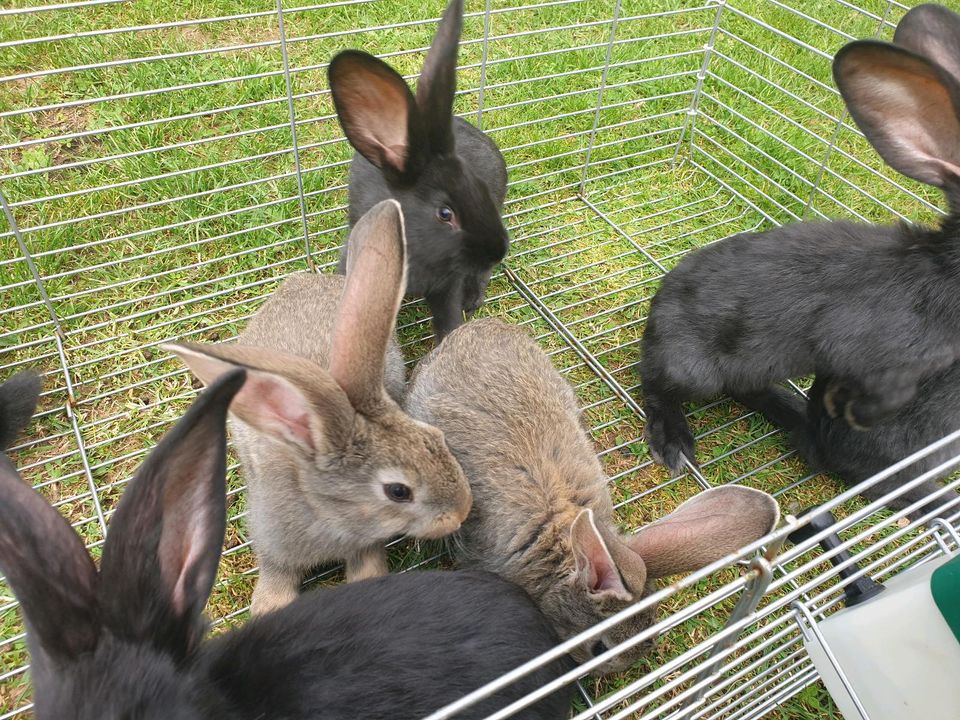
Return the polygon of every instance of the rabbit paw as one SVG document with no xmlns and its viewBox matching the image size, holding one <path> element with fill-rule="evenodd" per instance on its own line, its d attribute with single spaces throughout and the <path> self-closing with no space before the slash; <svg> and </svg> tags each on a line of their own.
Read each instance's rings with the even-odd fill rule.
<svg viewBox="0 0 960 720">
<path fill-rule="evenodd" d="M 681 416 L 679 422 L 671 422 L 661 417 L 654 417 L 648 418 L 644 432 L 644 438 L 648 446 L 649 451 L 654 461 L 664 466 L 673 474 L 678 474 L 684 470 L 684 457 L 696 466 L 695 457 L 695 443 L 694 438 L 685 420 Z"/>
<path fill-rule="evenodd" d="M 836 419 L 844 415 L 845 409 L 850 400 L 850 392 L 846 387 L 838 383 L 832 382 L 827 387 L 823 395 L 823 404 L 826 411 L 830 418 Z"/>
<path fill-rule="evenodd" d="M 841 417 L 854 429 L 866 430 L 893 416 L 908 402 L 913 398 L 916 392 L 916 385 L 912 383 L 887 383 L 879 385 L 884 390 L 879 393 L 860 390 L 853 390 L 838 382 L 829 385 L 824 394 L 823 399 L 824 406 L 830 417 L 835 419 Z"/>
</svg>

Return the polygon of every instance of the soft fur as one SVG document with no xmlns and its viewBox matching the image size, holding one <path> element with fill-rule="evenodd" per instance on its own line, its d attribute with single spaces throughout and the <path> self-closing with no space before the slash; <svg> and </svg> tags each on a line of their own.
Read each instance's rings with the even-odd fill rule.
<svg viewBox="0 0 960 720">
<path fill-rule="evenodd" d="M 397 403 L 403 391 L 403 364 L 394 336 L 395 319 L 403 293 L 405 273 L 405 245 L 399 204 L 386 200 L 373 208 L 353 229 L 347 277 L 302 273 L 291 276 L 264 305 L 235 344 L 209 345 L 185 343 L 169 346 L 205 384 L 236 366 L 250 369 L 250 378 L 231 407 L 232 429 L 249 491 L 251 538 L 261 567 L 253 603 L 255 615 L 284 605 L 296 598 L 303 576 L 318 564 L 344 559 L 349 582 L 386 573 L 385 541 L 402 533 L 421 538 L 438 538 L 458 529 L 472 502 L 468 484 L 439 431 L 406 416 Z M 387 495 L 390 485 L 406 486 L 412 499 L 397 501 Z"/>
<path fill-rule="evenodd" d="M 460 562 L 492 571 L 526 588 L 563 638 L 571 637 L 642 598 L 652 587 L 651 579 L 705 566 L 765 534 L 774 527 L 779 513 L 775 501 L 764 493 L 741 487 L 725 487 L 703 493 L 680 506 L 676 512 L 632 535 L 622 535 L 616 528 L 606 479 L 590 440 L 579 421 L 579 407 L 574 392 L 524 330 L 489 318 L 462 325 L 419 364 L 406 399 L 409 414 L 440 427 L 470 482 L 475 505 L 453 547 Z M 581 661 L 616 645 L 651 625 L 652 612 L 637 616 L 572 654 Z M 599 673 L 625 668 L 649 649 L 649 642 L 602 665 Z"/>
<path fill-rule="evenodd" d="M 438 342 L 482 304 L 493 267 L 507 255 L 509 239 L 501 218 L 507 183 L 506 164 L 494 141 L 471 124 L 453 116 L 458 45 L 462 27 L 463 1 L 452 0 L 442 17 L 422 71 L 415 97 L 401 76 L 381 60 L 361 51 L 347 50 L 332 59 L 328 72 L 333 100 L 346 137 L 357 151 L 352 161 L 349 185 L 349 217 L 353 225 L 376 203 L 391 197 L 401 203 L 406 220 L 410 261 L 407 293 L 425 298 L 433 314 L 433 328 Z M 453 211 L 450 221 L 438 215 L 441 207 Z M 346 246 L 339 270 L 345 269 Z"/>
<path fill-rule="evenodd" d="M 744 404 L 763 413 L 770 421 L 790 432 L 791 443 L 812 468 L 818 471 L 835 473 L 848 484 L 855 485 L 880 472 L 906 457 L 960 428 L 960 362 L 949 369 L 921 381 L 916 397 L 893 416 L 866 430 L 853 429 L 843 419 L 830 417 L 822 403 L 827 382 L 819 377 L 811 389 L 808 401 L 791 389 L 778 386 L 754 395 L 736 397 Z M 887 478 L 872 485 L 862 493 L 871 500 L 877 499 L 954 457 L 960 452 L 960 440 L 946 445 Z M 957 492 L 944 492 L 909 514 L 914 520 L 932 511 L 944 517 L 958 511 Z M 887 504 L 898 511 L 942 489 L 936 479 L 930 479 L 911 490 L 903 493 Z"/>
<path fill-rule="evenodd" d="M 41 380 L 38 374 L 31 371 L 23 371 L 11 377 L 0 386 L 0 452 L 9 448 L 13 443 L 16 437 L 27 424 L 33 415 L 41 387 Z"/>
<path fill-rule="evenodd" d="M 553 647 L 558 639 L 525 592 L 497 577 L 481 572 L 423 572 L 392 576 L 305 594 L 290 606 L 206 642 L 202 612 L 215 578 L 225 529 L 225 423 L 228 405 L 244 383 L 246 371 L 234 370 L 212 384 L 150 454 L 125 491 L 112 520 L 99 573 L 76 533 L 46 500 L 23 482 L 11 467 L 0 465 L 0 567 L 21 603 L 26 624 L 37 720 L 132 718 L 143 720 L 260 720 L 264 718 L 402 720 L 420 718 Z M 566 660 L 551 663 L 457 716 L 481 718 L 553 680 L 570 667 Z M 532 720 L 562 720 L 568 713 L 573 688 L 568 686 L 515 716 Z M 22 416 L 7 392 L 0 392 L 0 417 Z"/>
<path fill-rule="evenodd" d="M 832 418 L 842 416 L 852 427 L 865 428 L 890 419 L 915 398 L 922 382 L 950 368 L 960 357 L 960 37 L 960 17 L 940 6 L 924 5 L 906 14 L 892 44 L 870 41 L 849 43 L 834 60 L 834 76 L 852 116 L 887 163 L 906 175 L 944 190 L 952 211 L 939 227 L 873 226 L 844 222 L 800 223 L 759 234 L 737 235 L 691 254 L 667 275 L 652 304 L 644 335 L 640 369 L 647 417 L 646 436 L 653 458 L 678 473 L 685 458 L 695 464 L 693 437 L 683 415 L 682 401 L 719 394 L 753 395 L 787 379 L 816 373 L 824 385 L 823 401 Z"/>
</svg>

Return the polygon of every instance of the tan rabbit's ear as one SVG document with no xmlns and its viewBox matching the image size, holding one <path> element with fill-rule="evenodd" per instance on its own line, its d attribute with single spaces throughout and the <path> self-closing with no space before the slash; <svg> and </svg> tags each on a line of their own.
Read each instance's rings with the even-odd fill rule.
<svg viewBox="0 0 960 720">
<path fill-rule="evenodd" d="M 626 587 L 607 544 L 596 526 L 592 509 L 585 509 L 578 514 L 571 527 L 571 542 L 576 564 L 577 581 L 592 596 L 610 596 L 628 601 L 633 599 L 633 594 Z M 641 591 L 644 583 L 640 582 Z"/>
<path fill-rule="evenodd" d="M 300 358 L 264 349 L 239 345 L 206 345 L 194 343 L 178 343 L 161 346 L 166 350 L 178 356 L 201 382 L 208 385 L 224 374 L 238 367 L 247 368 L 247 381 L 230 404 L 230 412 L 245 423 L 309 456 L 326 453 L 341 443 L 352 424 L 353 413 L 349 403 L 336 383 L 331 380 L 323 370 Z"/>
<path fill-rule="evenodd" d="M 923 4 L 913 8 L 906 13 L 897 26 L 894 37 L 894 44 L 927 58 L 948 72 L 960 84 L 960 15 L 940 5 L 932 4 Z"/>
<path fill-rule="evenodd" d="M 343 390 L 356 410 L 365 414 L 375 414 L 382 405 L 384 396 L 383 381 L 386 349 L 394 331 L 398 310 L 406 288 L 406 243 L 401 205 L 394 200 L 385 200 L 372 207 L 353 228 L 348 242 L 347 277 L 332 334 L 329 373 Z"/>
<path fill-rule="evenodd" d="M 642 557 L 650 577 L 655 578 L 696 570 L 739 550 L 770 532 L 779 521 L 779 505 L 770 495 L 750 488 L 738 486 L 725 486 L 705 491 L 684 502 L 672 513 L 659 520 L 644 527 L 626 540 L 627 545 Z"/>
</svg>

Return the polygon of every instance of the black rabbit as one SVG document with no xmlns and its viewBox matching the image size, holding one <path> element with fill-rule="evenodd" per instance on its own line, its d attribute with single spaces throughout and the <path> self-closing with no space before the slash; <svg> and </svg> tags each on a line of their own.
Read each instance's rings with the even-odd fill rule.
<svg viewBox="0 0 960 720">
<path fill-rule="evenodd" d="M 341 51 L 330 63 L 328 77 L 335 108 L 344 133 L 355 150 L 349 182 L 349 219 L 352 226 L 379 201 L 392 198 L 402 205 L 409 253 L 407 295 L 424 297 L 431 308 L 437 342 L 463 322 L 464 313 L 473 313 L 483 302 L 493 267 L 507 255 L 509 238 L 501 217 L 507 182 L 506 164 L 495 142 L 470 123 L 453 116 L 458 46 L 462 25 L 463 1 L 452 0 L 444 13 L 420 75 L 415 97 L 401 76 L 385 62 L 358 50 Z M 346 245 L 337 271 L 345 272 Z"/>
<path fill-rule="evenodd" d="M 939 227 L 862 225 L 848 222 L 800 223 L 757 234 L 739 234 L 693 253 L 667 275 L 653 302 L 644 335 L 640 371 L 647 415 L 646 438 L 653 457 L 676 473 L 682 466 L 681 453 L 694 463 L 694 440 L 683 414 L 682 401 L 725 393 L 743 397 L 765 392 L 772 384 L 814 372 L 823 380 L 822 402 L 832 418 L 841 416 L 854 428 L 870 427 L 892 417 L 916 396 L 921 381 L 949 369 L 960 357 L 960 64 L 960 16 L 936 5 L 923 5 L 907 13 L 897 31 L 896 44 L 862 40 L 846 45 L 834 59 L 834 78 L 854 119 L 887 163 L 904 174 L 944 190 L 951 211 Z"/>
<path fill-rule="evenodd" d="M 243 383 L 247 372 L 240 368 L 213 383 L 151 453 L 126 490 L 112 519 L 99 572 L 69 523 L 6 464 L 0 462 L 0 565 L 25 614 L 37 720 L 128 718 L 151 720 L 358 718 L 420 718 L 554 646 L 557 640 L 549 624 L 522 590 L 490 574 L 478 572 L 410 572 L 307 593 L 285 608 L 247 622 L 242 628 L 207 641 L 202 614 L 214 581 L 225 531 L 225 424 L 228 405 Z M 557 677 L 570 663 L 563 659 L 539 670 L 467 710 L 461 717 L 480 718 Z M 563 688 L 515 717 L 558 720 L 567 716 L 572 690 Z M 10 417 L 6 403 L 0 417 Z"/>
<path fill-rule="evenodd" d="M 828 388 L 834 388 L 834 397 L 829 400 L 830 407 L 838 405 L 839 385 L 828 376 L 819 373 L 806 400 L 794 391 L 780 386 L 736 398 L 789 432 L 792 443 L 810 466 L 820 471 L 837 473 L 847 484 L 857 484 L 960 428 L 960 361 L 943 371 L 929 375 L 919 382 L 915 397 L 889 417 L 866 429 L 856 429 L 843 419 L 830 416 L 826 399 Z M 894 44 L 934 59 L 952 76 L 960 78 L 960 16 L 938 5 L 921 5 L 908 12 L 897 27 Z M 870 499 L 877 499 L 960 454 L 960 440 L 945 445 L 898 472 L 870 486 L 863 494 Z M 892 509 L 900 510 L 940 490 L 937 479 L 931 478 L 887 503 Z M 945 492 L 909 514 L 915 519 L 931 511 L 939 515 L 949 515 L 957 510 L 957 493 Z M 868 50 L 876 50 L 875 43 L 866 43 Z"/>
</svg>

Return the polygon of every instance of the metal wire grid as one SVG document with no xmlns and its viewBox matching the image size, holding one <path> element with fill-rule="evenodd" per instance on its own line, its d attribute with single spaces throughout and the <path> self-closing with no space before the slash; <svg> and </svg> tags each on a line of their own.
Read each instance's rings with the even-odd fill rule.
<svg viewBox="0 0 960 720">
<path fill-rule="evenodd" d="M 414 78 L 437 18 L 414 17 L 397 4 L 359 0 L 293 7 L 218 4 L 237 12 L 157 22 L 118 0 L 4 9 L 0 38 L 0 189 L 9 200 L 8 228 L 3 237 L 0 371 L 41 366 L 48 375 L 37 435 L 11 451 L 25 476 L 50 497 L 97 553 L 113 506 L 132 470 L 195 393 L 181 369 L 154 349 L 170 338 L 226 339 L 236 333 L 280 279 L 293 269 L 330 269 L 344 228 L 345 172 L 350 156 L 332 114 L 323 74 L 326 59 L 343 46 L 371 49 Z M 741 481 L 805 503 L 824 499 L 838 489 L 823 478 L 810 478 L 773 429 L 725 400 L 708 403 L 691 414 L 704 458 L 701 471 L 669 479 L 646 456 L 637 382 L 631 370 L 656 281 L 689 249 L 740 231 L 807 217 L 914 218 L 935 207 L 924 194 L 884 170 L 846 119 L 829 79 L 829 59 L 839 44 L 854 37 L 887 36 L 906 7 L 898 3 L 681 2 L 569 0 L 512 4 L 487 1 L 482 9 L 469 5 L 461 54 L 459 110 L 498 140 L 510 166 L 509 224 L 514 242 L 508 268 L 495 279 L 485 311 L 528 325 L 580 393 L 624 526 L 639 526 L 709 485 Z M 690 717 L 755 718 L 817 679 L 800 642 L 795 599 L 819 613 L 833 609 L 839 596 L 835 578 L 798 549 L 779 557 L 764 605 L 733 629 L 741 633 Z M 610 682 L 581 684 L 584 717 L 688 717 L 682 703 L 697 691 L 690 684 L 747 579 L 730 571 L 697 574 L 670 593 L 660 653 L 646 668 Z M 231 468 L 229 536 L 210 610 L 227 624 L 244 613 L 256 567 L 241 525 L 247 508 L 235 463 Z M 1 609 L 0 720 L 29 712 L 23 634 L 8 591 Z M 889 572 L 952 547 L 948 535 L 908 528 L 863 550 L 875 558 L 870 573 Z M 430 342 L 421 307 L 407 305 L 400 321 L 405 350 L 412 361 Z M 392 562 L 403 568 L 445 563 L 441 547 L 396 545 Z M 317 581 L 336 582 L 339 570 L 329 569 Z"/>
</svg>

